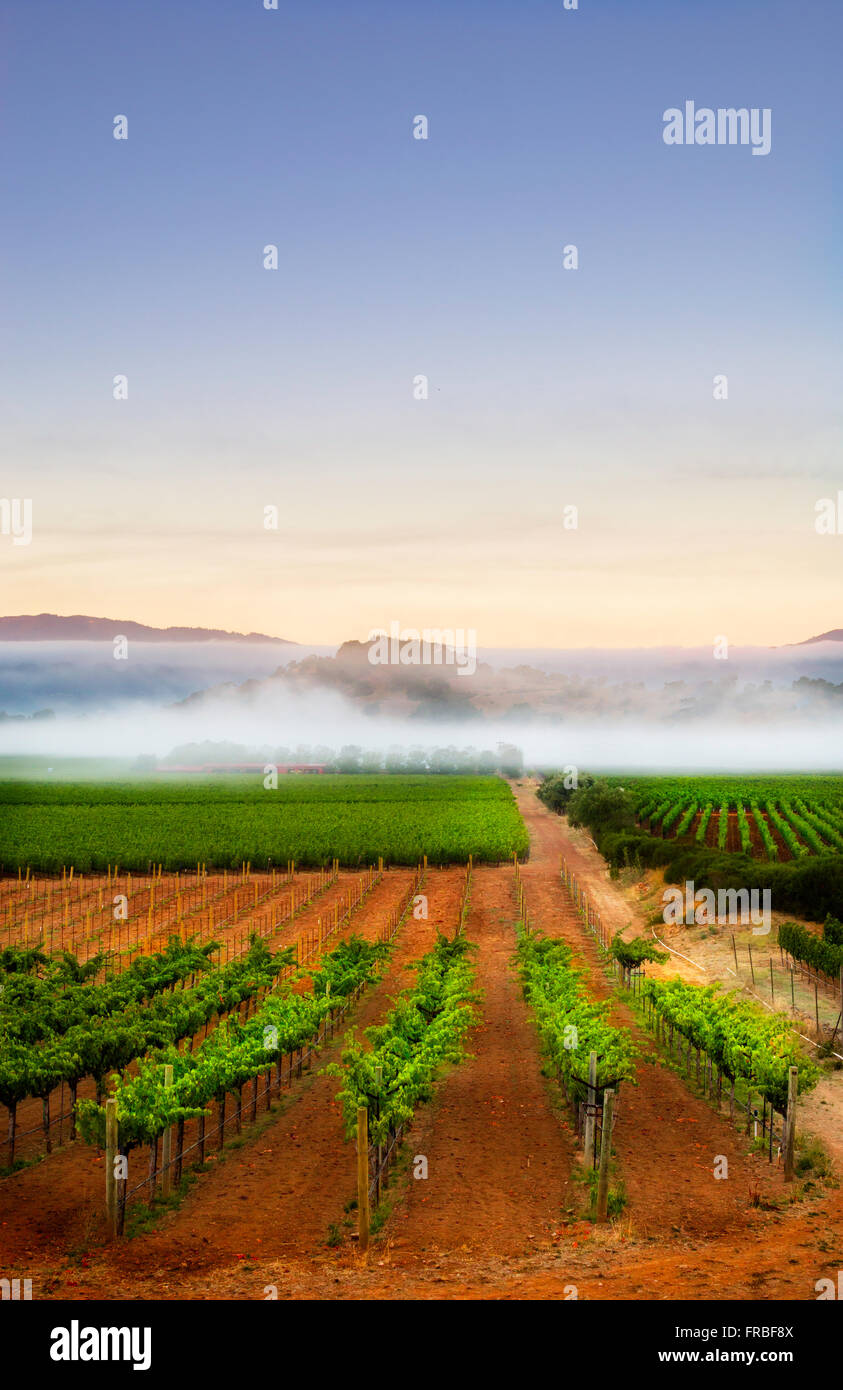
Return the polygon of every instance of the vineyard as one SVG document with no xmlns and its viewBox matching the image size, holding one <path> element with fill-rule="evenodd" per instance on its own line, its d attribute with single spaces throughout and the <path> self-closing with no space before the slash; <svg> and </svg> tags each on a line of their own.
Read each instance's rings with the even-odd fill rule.
<svg viewBox="0 0 843 1390">
<path fill-rule="evenodd" d="M 786 862 L 814 855 L 834 855 L 843 852 L 843 782 L 837 776 L 781 777 L 770 778 L 686 777 L 656 777 L 612 780 L 632 792 L 639 826 L 659 836 L 730 852 L 742 852 L 756 859 Z"/>
<path fill-rule="evenodd" d="M 14 879 L 4 884 L 0 966 L 5 982 L 0 1003 L 0 1101 L 8 1110 L 6 1160 L 9 1167 L 15 1162 L 19 1107 L 30 1098 L 40 1101 L 42 1125 L 25 1129 L 29 1153 L 37 1136 L 50 1153 L 55 1129 L 68 1120 L 70 1138 L 75 1134 L 80 1083 L 90 1077 L 98 1100 L 109 1073 L 127 1068 L 151 1050 L 193 1040 L 214 1021 L 249 1008 L 271 985 L 287 980 L 319 952 L 382 878 L 382 868 L 359 875 L 341 875 L 336 867 L 313 875 L 297 875 L 290 864 L 285 874 L 253 875 L 245 864 L 239 875 L 211 878 L 200 868 L 192 877 L 158 875 L 139 885 L 110 875 L 105 882 L 69 875 L 61 882 Z M 288 941 L 302 914 L 319 902 L 321 909 L 313 925 Z M 113 901 L 126 913 L 126 921 L 113 922 Z"/>
<path fill-rule="evenodd" d="M 130 815 L 184 817 L 198 855 L 191 865 L 169 862 L 160 837 L 145 862 L 112 854 L 100 872 L 64 857 L 56 874 L 23 862 L 0 882 L 0 1095 L 5 1140 L 0 1155 L 0 1219 L 11 1260 L 54 1268 L 84 1239 L 93 1261 L 89 1278 L 142 1297 L 161 1297 L 146 1269 L 207 1267 L 230 1288 L 251 1276 L 243 1250 L 312 1272 L 315 1251 L 339 1279 L 380 1268 L 384 1252 L 405 1247 L 421 1262 L 431 1243 L 505 1260 L 529 1239 L 567 1265 L 579 1258 L 567 1232 L 624 1221 L 648 1230 L 671 1201 L 679 1228 L 691 1235 L 751 1233 L 750 1184 L 774 1194 L 799 1187 L 798 1157 L 806 1148 L 797 1112 L 824 1079 L 817 1045 L 800 1037 L 788 1018 L 739 995 L 679 979 L 649 939 L 628 940 L 604 922 L 561 851 L 576 856 L 561 822 L 542 808 L 532 791 L 493 780 L 354 778 L 296 785 L 276 806 L 250 783 L 179 788 L 171 802 L 153 785 L 136 798 L 120 785 L 63 788 L 14 788 L 7 796 L 10 815 L 41 815 L 70 851 L 68 825 L 83 811 L 131 828 Z M 217 863 L 201 833 L 221 813 L 260 828 L 279 808 L 290 818 L 324 815 L 328 850 L 350 815 L 359 841 L 385 850 L 359 869 L 332 855 Z M 466 835 L 475 824 L 498 836 L 487 863 L 434 840 L 411 865 L 397 864 L 397 846 L 428 810 Z M 796 926 L 780 935 L 781 952 L 830 977 L 843 961 L 843 928 L 830 921 L 822 941 Z M 690 1121 L 713 1154 L 727 1155 L 740 1179 L 721 1193 L 690 1143 Z M 687 834 L 693 819 L 677 796 L 660 814 Z M 267 1263 L 252 1296 L 281 1276 Z M 608 1262 L 633 1277 L 621 1244 Z M 761 1125 L 755 1149 L 742 1130 Z M 799 806 L 815 804 L 801 787 Z"/>
<path fill-rule="evenodd" d="M 465 863 L 469 858 L 497 862 L 527 851 L 526 833 L 506 782 L 494 777 L 325 776 L 321 777 L 280 777 L 272 788 L 259 776 L 229 779 L 224 776 L 195 782 L 56 785 L 26 782 L 0 783 L 0 870 L 56 874 L 73 865 L 76 873 L 107 872 L 115 865 L 123 872 L 148 873 L 152 864 L 168 871 L 189 869 L 199 863 L 230 869 L 247 862 L 260 871 L 292 861 L 303 867 L 323 867 L 337 859 L 342 865 L 366 865 L 381 858 L 388 864 L 415 865 L 426 854 L 432 864 Z"/>
</svg>

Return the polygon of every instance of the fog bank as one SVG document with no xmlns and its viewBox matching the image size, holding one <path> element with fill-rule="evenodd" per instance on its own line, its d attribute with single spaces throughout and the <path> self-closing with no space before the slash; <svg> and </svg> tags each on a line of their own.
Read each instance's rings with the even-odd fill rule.
<svg viewBox="0 0 843 1390">
<path fill-rule="evenodd" d="M 142 755 L 163 759 L 182 744 L 207 741 L 242 744 L 257 760 L 281 747 L 307 750 L 316 762 L 348 745 L 383 754 L 395 747 L 468 747 L 495 750 L 498 743 L 515 744 L 523 751 L 526 767 L 575 765 L 583 768 L 715 770 L 833 770 L 843 765 L 839 720 L 769 723 L 699 720 L 689 728 L 665 723 L 612 720 L 519 720 L 486 718 L 436 721 L 370 716 L 331 692 L 311 692 L 306 696 L 289 695 L 267 707 L 260 701 L 245 706 L 221 699 L 197 707 L 166 709 L 139 701 L 91 716 L 59 716 L 51 720 L 0 721 L 0 754 L 46 755 L 50 757 L 106 757 L 132 760 Z"/>
</svg>

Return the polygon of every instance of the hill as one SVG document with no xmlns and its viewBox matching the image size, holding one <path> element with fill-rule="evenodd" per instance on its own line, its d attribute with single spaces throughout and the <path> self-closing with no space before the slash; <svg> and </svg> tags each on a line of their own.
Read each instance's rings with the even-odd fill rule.
<svg viewBox="0 0 843 1390">
<path fill-rule="evenodd" d="M 81 615 L 64 616 L 52 614 L 0 617 L 0 641 L 78 641 L 110 640 L 119 634 L 137 641 L 175 643 L 221 641 L 243 643 L 269 643 L 282 645 L 298 645 L 285 639 L 254 632 L 245 634 L 223 630 L 192 627 L 178 627 L 158 628 L 128 620 L 119 620 Z"/>
</svg>

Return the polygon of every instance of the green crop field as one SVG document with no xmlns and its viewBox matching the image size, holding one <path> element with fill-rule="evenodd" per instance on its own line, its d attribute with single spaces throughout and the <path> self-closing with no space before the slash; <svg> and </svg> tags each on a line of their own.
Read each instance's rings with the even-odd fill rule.
<svg viewBox="0 0 843 1390">
<path fill-rule="evenodd" d="M 44 783 L 17 781 L 0 783 L 0 873 L 21 869 L 54 873 L 71 864 L 79 871 L 104 870 L 115 864 L 126 870 L 143 870 L 152 862 L 171 870 L 203 863 L 231 868 L 247 861 L 257 868 L 294 860 L 302 866 L 320 865 L 335 857 L 348 866 L 375 861 L 381 854 L 387 863 L 417 863 L 425 853 L 432 863 L 466 862 L 470 853 L 477 859 L 496 862 L 527 851 L 528 837 L 508 784 L 492 776 L 279 776 L 277 789 L 264 789 L 262 777 L 217 777 L 114 783 Z"/>
<path fill-rule="evenodd" d="M 843 777 L 830 775 L 728 776 L 655 776 L 611 779 L 632 793 L 639 825 L 654 834 L 726 851 L 746 853 L 757 859 L 785 862 L 810 856 L 834 855 L 843 851 Z"/>
<path fill-rule="evenodd" d="M 277 788 L 270 792 L 264 786 L 261 774 L 221 774 L 182 776 L 162 773 L 155 778 L 101 782 L 0 780 L 0 803 L 77 805 L 193 803 L 199 805 L 234 802 L 261 803 L 270 795 L 286 803 L 353 803 L 357 802 L 488 801 L 508 802 L 512 797 L 507 784 L 499 778 L 487 776 L 418 774 L 279 774 Z"/>
</svg>

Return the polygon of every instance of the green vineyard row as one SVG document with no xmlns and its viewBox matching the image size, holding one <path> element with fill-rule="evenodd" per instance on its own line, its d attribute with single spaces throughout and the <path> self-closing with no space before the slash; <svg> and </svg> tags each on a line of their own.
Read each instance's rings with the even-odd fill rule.
<svg viewBox="0 0 843 1390">
<path fill-rule="evenodd" d="M 103 871 L 118 862 L 123 870 L 143 871 L 152 863 L 161 863 L 166 871 L 193 866 L 199 861 L 228 869 L 249 861 L 256 870 L 295 861 L 300 867 L 319 867 L 337 857 L 344 866 L 375 862 L 381 855 L 388 864 L 416 864 L 426 855 L 432 863 L 465 863 L 472 854 L 475 859 L 496 862 L 527 852 L 528 835 L 507 783 L 495 778 L 429 778 L 427 788 L 419 789 L 415 778 L 371 779 L 370 794 L 360 799 L 359 786 L 365 778 L 309 778 L 322 789 L 315 800 L 264 789 L 242 800 L 198 794 L 195 799 L 120 801 L 109 800 L 72 802 L 51 795 L 66 788 L 51 787 L 42 800 L 0 802 L 0 865 L 5 873 L 25 868 L 44 873 L 59 873 L 66 864 L 80 872 Z"/>
<path fill-rule="evenodd" d="M 329 1066 L 328 1071 L 342 1079 L 339 1097 L 348 1136 L 355 1132 L 359 1107 L 367 1109 L 369 1141 L 382 1145 L 413 1116 L 416 1107 L 430 1096 L 436 1074 L 445 1063 L 461 1060 L 465 1035 L 476 1019 L 473 973 L 469 958 L 472 948 L 462 935 L 451 940 L 440 933 L 433 949 L 420 959 L 416 984 L 401 995 L 383 1024 L 366 1029 L 367 1046 L 351 1032 L 343 1050 L 341 1063 Z"/>
</svg>

